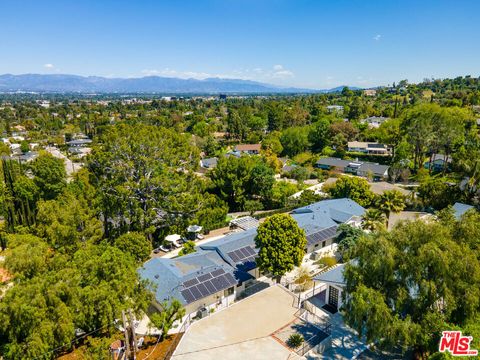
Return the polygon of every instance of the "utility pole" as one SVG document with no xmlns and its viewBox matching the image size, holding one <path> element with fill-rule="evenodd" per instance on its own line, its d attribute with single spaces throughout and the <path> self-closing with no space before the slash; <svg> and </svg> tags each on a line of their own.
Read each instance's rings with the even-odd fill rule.
<svg viewBox="0 0 480 360">
<path fill-rule="evenodd" d="M 133 354 L 132 358 L 135 360 L 136 360 L 137 344 L 135 329 L 135 327 L 133 319 L 132 311 L 130 308 L 128 311 L 129 317 L 130 327 L 132 339 Z"/>
<path fill-rule="evenodd" d="M 125 355 L 126 359 L 129 359 L 130 357 L 130 352 L 131 354 L 130 347 L 129 330 L 126 318 L 125 313 L 122 309 L 122 318 L 124 330 L 125 339 L 126 349 Z"/>
</svg>

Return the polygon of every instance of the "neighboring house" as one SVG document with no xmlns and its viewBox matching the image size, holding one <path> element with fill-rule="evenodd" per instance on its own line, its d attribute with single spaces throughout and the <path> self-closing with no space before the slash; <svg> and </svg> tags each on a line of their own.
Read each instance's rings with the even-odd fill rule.
<svg viewBox="0 0 480 360">
<path fill-rule="evenodd" d="M 200 160 L 200 166 L 203 168 L 208 169 L 212 169 L 216 167 L 218 162 L 218 158 L 214 157 L 210 158 L 205 158 Z"/>
<path fill-rule="evenodd" d="M 447 169 L 448 170 L 452 161 L 452 159 L 451 158 L 447 158 L 445 155 L 441 154 L 434 154 L 434 155 L 431 160 L 433 160 L 425 162 L 424 167 L 426 169 L 431 169 L 435 172 L 439 172 L 444 170 L 445 166 Z"/>
<path fill-rule="evenodd" d="M 92 140 L 90 139 L 74 139 L 76 140 L 72 140 L 66 143 L 69 147 L 86 147 L 92 143 Z"/>
<path fill-rule="evenodd" d="M 377 92 L 375 89 L 365 89 L 364 91 L 363 89 L 363 94 L 366 96 L 376 96 Z"/>
<path fill-rule="evenodd" d="M 380 117 L 372 116 L 374 117 L 369 117 L 361 120 L 360 122 L 363 123 L 367 123 L 370 128 L 377 128 L 389 118 L 384 117 Z"/>
<path fill-rule="evenodd" d="M 371 142 L 367 142 L 351 141 L 353 142 L 348 142 L 348 151 L 355 152 L 360 152 L 368 154 L 383 155 L 387 155 L 391 154 L 387 146 L 383 144 Z"/>
<path fill-rule="evenodd" d="M 454 214 L 456 219 L 458 220 L 468 211 L 475 208 L 474 207 L 474 206 L 457 202 L 453 205 Z"/>
<path fill-rule="evenodd" d="M 176 298 L 186 307 L 186 315 L 202 316 L 214 309 L 228 306 L 251 285 L 255 284 L 257 279 L 264 275 L 258 269 L 255 259 L 258 254 L 258 250 L 255 246 L 255 238 L 259 222 L 246 221 L 243 225 L 246 230 L 232 233 L 224 237 L 198 246 L 196 252 L 176 258 L 153 258 L 145 263 L 143 267 L 138 270 L 141 277 L 152 282 L 156 286 L 154 306 L 160 310 L 162 302 Z M 333 249 L 338 225 L 342 223 L 348 223 L 358 227 L 365 209 L 352 200 L 348 199 L 333 199 L 318 202 L 292 211 L 291 215 L 306 232 L 307 240 L 306 253 L 312 253 L 318 250 L 327 251 Z"/>
<path fill-rule="evenodd" d="M 387 178 L 388 174 L 389 166 L 376 163 L 366 162 L 360 161 L 344 160 L 337 158 L 320 158 L 316 163 L 315 167 L 325 170 L 330 170 L 366 177 L 371 177 L 375 180 L 382 180 Z"/>
<path fill-rule="evenodd" d="M 332 113 L 335 112 L 343 112 L 344 108 L 343 106 L 339 105 L 328 105 L 326 108 L 328 112 Z"/>
<path fill-rule="evenodd" d="M 318 250 L 327 251 L 333 251 L 334 239 L 336 238 L 338 225 L 344 223 L 350 224 L 353 226 L 360 226 L 362 217 L 366 210 L 350 198 L 339 199 L 323 200 L 307 206 L 293 210 L 291 214 L 301 228 L 305 230 L 307 239 L 307 244 L 306 253 L 312 253 Z"/>
<path fill-rule="evenodd" d="M 331 307 L 333 311 L 338 310 L 342 306 L 344 297 L 343 293 L 345 290 L 346 283 L 343 276 L 343 272 L 346 264 L 341 264 L 336 266 L 329 270 L 319 274 L 313 277 L 313 280 L 321 285 L 326 285 L 325 304 Z"/>
<path fill-rule="evenodd" d="M 261 149 L 261 144 L 240 144 L 234 147 L 236 148 L 233 151 L 251 155 L 259 154 Z"/>
</svg>

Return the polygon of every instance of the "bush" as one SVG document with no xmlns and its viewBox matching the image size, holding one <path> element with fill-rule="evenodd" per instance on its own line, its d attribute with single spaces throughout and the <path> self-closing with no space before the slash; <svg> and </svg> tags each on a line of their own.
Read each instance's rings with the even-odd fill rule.
<svg viewBox="0 0 480 360">
<path fill-rule="evenodd" d="M 300 346 L 304 341 L 304 339 L 302 335 L 297 333 L 291 334 L 287 341 L 287 345 L 292 348 L 296 348 Z"/>
<path fill-rule="evenodd" d="M 329 267 L 333 266 L 337 264 L 337 261 L 335 257 L 328 256 L 324 256 L 326 257 L 323 257 L 316 262 L 319 265 L 324 265 L 325 267 Z"/>
</svg>

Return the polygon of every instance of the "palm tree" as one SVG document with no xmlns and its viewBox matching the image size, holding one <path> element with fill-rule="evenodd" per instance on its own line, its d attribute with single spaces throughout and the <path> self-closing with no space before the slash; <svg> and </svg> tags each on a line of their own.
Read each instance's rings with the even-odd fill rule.
<svg viewBox="0 0 480 360">
<path fill-rule="evenodd" d="M 384 212 L 388 219 L 391 212 L 396 213 L 402 211 L 405 207 L 405 197 L 400 191 L 396 190 L 389 191 L 385 191 L 380 197 L 379 204 L 379 209 Z"/>
<path fill-rule="evenodd" d="M 386 224 L 386 218 L 385 214 L 381 211 L 377 209 L 371 209 L 367 210 L 363 217 L 362 229 L 367 230 L 374 231 L 382 229 Z"/>
</svg>

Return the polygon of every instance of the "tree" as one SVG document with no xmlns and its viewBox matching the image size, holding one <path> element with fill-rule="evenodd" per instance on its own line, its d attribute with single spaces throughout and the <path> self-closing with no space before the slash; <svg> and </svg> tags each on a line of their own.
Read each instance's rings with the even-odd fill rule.
<svg viewBox="0 0 480 360">
<path fill-rule="evenodd" d="M 167 336 L 169 331 L 173 325 L 177 321 L 181 321 L 185 314 L 185 310 L 182 305 L 177 299 L 173 299 L 170 303 L 166 302 L 162 302 L 162 311 L 154 314 L 150 316 L 151 324 L 155 327 L 161 331 L 160 341 L 163 341 Z"/>
<path fill-rule="evenodd" d="M 370 190 L 370 186 L 366 180 L 362 178 L 358 177 L 348 176 L 341 176 L 335 183 L 330 186 L 325 187 L 324 190 L 328 193 L 334 198 L 349 198 L 355 201 L 360 205 L 365 207 L 370 205 L 374 198 L 374 193 Z"/>
<path fill-rule="evenodd" d="M 300 228 L 294 219 L 289 214 L 277 214 L 267 218 L 258 228 L 255 243 L 259 250 L 257 264 L 262 271 L 270 273 L 277 278 L 277 283 L 286 272 L 293 270 L 294 266 L 299 266 L 301 263 L 305 254 L 305 250 L 307 243 L 304 230 Z"/>
<path fill-rule="evenodd" d="M 178 256 L 183 256 L 188 254 L 196 252 L 195 247 L 196 246 L 194 241 L 188 241 L 184 243 L 182 248 L 179 252 Z"/>
<path fill-rule="evenodd" d="M 344 273 L 347 297 L 344 306 L 346 322 L 361 334 L 366 334 L 367 342 L 376 341 L 379 345 L 411 347 L 424 356 L 437 350 L 442 329 L 465 325 L 477 317 L 480 306 L 480 266 L 478 262 L 479 250 L 470 238 L 479 235 L 474 225 L 479 219 L 475 214 L 461 220 L 458 224 L 426 223 L 420 220 L 401 223 L 390 232 L 382 232 L 360 238 L 351 256 L 357 260 L 346 265 Z M 465 232 L 458 230 L 459 228 L 469 229 Z"/>
<path fill-rule="evenodd" d="M 48 153 L 44 152 L 39 155 L 29 166 L 34 176 L 34 181 L 40 191 L 41 197 L 46 200 L 50 200 L 56 198 L 63 190 L 66 184 L 66 172 L 63 158 L 59 159 Z"/>
<path fill-rule="evenodd" d="M 281 135 L 280 140 L 281 144 L 283 147 L 283 154 L 292 157 L 300 153 L 305 151 L 309 146 L 308 135 L 308 128 L 304 127 L 291 127 L 284 130 Z"/>
<path fill-rule="evenodd" d="M 312 151 L 321 152 L 324 148 L 326 146 L 330 143 L 330 121 L 325 118 L 321 118 L 310 127 L 310 131 L 308 137 L 309 137 L 309 141 L 312 147 Z"/>
<path fill-rule="evenodd" d="M 396 213 L 402 211 L 405 207 L 405 197 L 400 191 L 396 190 L 389 190 L 391 191 L 386 191 L 380 196 L 378 204 L 379 209 L 385 213 L 388 220 L 388 218 L 391 212 Z"/>
<path fill-rule="evenodd" d="M 371 231 L 376 231 L 380 230 L 384 228 L 387 221 L 387 217 L 386 217 L 385 213 L 377 209 L 371 209 L 367 210 L 363 217 L 362 226 L 363 229 Z"/>
<path fill-rule="evenodd" d="M 142 234 L 138 232 L 129 232 L 122 235 L 115 239 L 114 245 L 124 253 L 131 255 L 138 263 L 142 263 L 148 259 L 152 251 L 152 246 L 150 241 Z"/>
<path fill-rule="evenodd" d="M 356 244 L 360 237 L 365 234 L 361 229 L 357 228 L 345 223 L 339 225 L 338 230 L 339 235 L 338 235 L 336 240 L 338 244 L 337 250 L 343 258 L 346 258 L 348 253 Z"/>
</svg>

